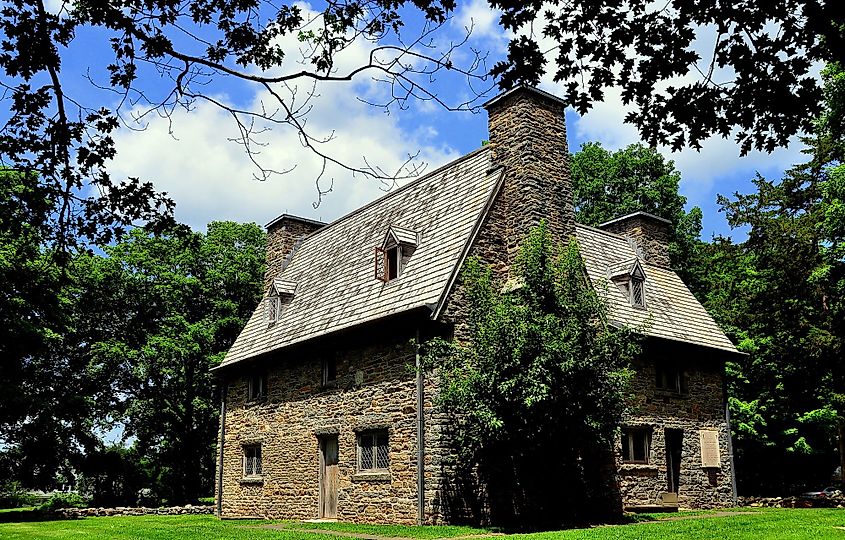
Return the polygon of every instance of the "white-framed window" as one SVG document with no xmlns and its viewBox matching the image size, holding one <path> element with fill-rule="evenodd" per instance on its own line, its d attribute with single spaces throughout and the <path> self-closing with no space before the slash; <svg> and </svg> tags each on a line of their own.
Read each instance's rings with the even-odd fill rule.
<svg viewBox="0 0 845 540">
<path fill-rule="evenodd" d="M 358 471 L 364 471 L 388 470 L 389 466 L 389 441 L 387 428 L 358 433 Z"/>
<path fill-rule="evenodd" d="M 267 394 L 267 376 L 263 373 L 253 373 L 248 377 L 247 392 L 248 401 L 253 401 L 265 398 Z"/>
<path fill-rule="evenodd" d="M 376 254 L 375 271 L 376 279 L 386 282 L 392 281 L 400 276 L 403 253 L 402 246 L 398 245 L 384 248 L 376 248 Z"/>
<path fill-rule="evenodd" d="M 260 477 L 262 474 L 262 459 L 261 444 L 250 444 L 243 446 L 243 474 L 244 478 L 251 478 Z"/>
<path fill-rule="evenodd" d="M 677 364 L 666 361 L 657 361 L 655 364 L 655 387 L 659 390 L 680 394 L 688 394 L 688 389 L 687 382 L 685 374 Z"/>
<path fill-rule="evenodd" d="M 632 276 L 630 283 L 630 301 L 633 306 L 645 307 L 644 280 L 638 277 Z"/>
<path fill-rule="evenodd" d="M 267 320 L 269 324 L 274 324 L 280 320 L 282 312 L 282 298 L 278 295 L 272 295 L 265 298 Z"/>
<path fill-rule="evenodd" d="M 622 428 L 621 449 L 623 463 L 631 463 L 648 464 L 651 444 L 651 429 L 642 427 Z"/>
</svg>

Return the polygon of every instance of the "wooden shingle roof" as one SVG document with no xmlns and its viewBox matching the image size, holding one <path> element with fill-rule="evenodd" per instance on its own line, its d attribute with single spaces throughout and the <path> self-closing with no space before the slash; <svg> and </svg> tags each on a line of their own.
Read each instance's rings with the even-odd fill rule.
<svg viewBox="0 0 845 540">
<path fill-rule="evenodd" d="M 459 265 L 484 210 L 500 183 L 501 169 L 491 170 L 489 147 L 483 147 L 388 194 L 317 231 L 301 242 L 278 277 L 280 281 L 296 284 L 296 292 L 277 323 L 269 324 L 261 305 L 254 313 L 228 353 L 220 367 L 332 332 L 424 306 L 434 307 L 446 288 L 455 268 Z M 375 247 L 381 247 L 391 226 L 400 241 L 417 242 L 416 249 L 403 268 L 399 278 L 386 283 L 375 278 Z"/>
<path fill-rule="evenodd" d="M 589 278 L 599 294 L 606 297 L 611 320 L 615 323 L 629 327 L 651 336 L 733 352 L 737 352 L 736 348 L 675 272 L 667 268 L 650 264 L 646 261 L 640 260 L 646 277 L 644 285 L 645 307 L 634 306 L 611 278 L 620 268 L 629 267 L 639 257 L 628 239 L 616 234 L 581 225 L 576 225 L 576 235 Z"/>
</svg>

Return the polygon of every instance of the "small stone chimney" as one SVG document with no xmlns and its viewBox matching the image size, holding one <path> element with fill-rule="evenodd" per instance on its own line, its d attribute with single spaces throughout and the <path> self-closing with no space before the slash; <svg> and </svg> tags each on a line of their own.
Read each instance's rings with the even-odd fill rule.
<svg viewBox="0 0 845 540">
<path fill-rule="evenodd" d="M 266 267 L 264 283 L 265 295 L 269 289 L 273 280 L 281 271 L 285 260 L 292 251 L 297 241 L 326 225 L 325 223 L 295 216 L 283 214 L 266 225 L 267 235 L 266 258 Z"/>
<path fill-rule="evenodd" d="M 560 242 L 566 242 L 574 233 L 574 210 L 569 169 L 565 122 L 565 103 L 556 96 L 532 87 L 518 86 L 497 96 L 483 105 L 488 113 L 490 143 L 493 154 L 493 166 L 505 166 L 505 182 L 501 196 L 507 206 L 508 224 L 507 245 L 509 256 L 513 254 L 532 227 L 536 226 L 541 219 L 546 219 Z"/>
<path fill-rule="evenodd" d="M 646 262 L 665 267 L 670 267 L 669 243 L 672 235 L 672 226 L 669 220 L 641 211 L 613 219 L 598 226 L 601 229 L 624 236 L 634 241 Z"/>
</svg>

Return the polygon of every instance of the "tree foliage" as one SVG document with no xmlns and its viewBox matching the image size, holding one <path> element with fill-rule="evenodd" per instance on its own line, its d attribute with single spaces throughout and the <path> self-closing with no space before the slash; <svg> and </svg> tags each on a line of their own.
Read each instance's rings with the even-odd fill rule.
<svg viewBox="0 0 845 540">
<path fill-rule="evenodd" d="M 813 118 L 821 112 L 822 92 L 812 64 L 840 61 L 845 47 L 845 18 L 836 3 L 820 0 L 725 3 L 713 0 L 701 1 L 673 0 L 657 4 L 643 0 L 623 2 L 524 2 L 516 0 L 490 0 L 492 6 L 502 10 L 501 26 L 515 33 L 509 44 L 507 61 L 500 62 L 492 69 L 506 87 L 521 81 L 536 84 L 546 72 L 566 87 L 565 101 L 583 114 L 612 88 L 620 89 L 623 102 L 633 107 L 624 120 L 635 125 L 646 143 L 696 147 L 711 134 L 735 138 L 744 154 L 753 148 L 770 151 L 786 144 L 791 135 L 811 132 Z M 554 60 L 547 66 L 547 53 L 552 51 Z"/>
<path fill-rule="evenodd" d="M 774 181 L 758 176 L 754 181 L 756 192 L 719 198 L 732 227 L 749 227 L 748 239 L 738 245 L 722 238 L 706 248 L 702 261 L 703 296 L 709 309 L 749 357 L 729 365 L 731 405 L 735 433 L 741 489 L 778 491 L 827 482 L 836 464 L 837 443 L 842 441 L 845 412 L 845 369 L 841 362 L 845 349 L 845 266 L 841 214 L 843 192 L 841 186 L 843 140 L 835 127 L 841 125 L 842 71 L 836 64 L 825 69 L 827 102 L 825 114 L 817 122 L 817 136 L 806 140 L 811 146 L 811 161 L 788 170 L 782 179 Z M 795 466 L 774 467 L 772 462 L 790 460 Z"/>
<path fill-rule="evenodd" d="M 5 446 L 0 466 L 5 462 L 10 474 L 32 487 L 51 487 L 59 473 L 69 477 L 72 470 L 86 477 L 96 499 L 134 504 L 136 493 L 118 492 L 122 489 L 152 488 L 157 496 L 174 503 L 192 501 L 211 492 L 217 419 L 217 401 L 211 369 L 221 360 L 250 315 L 262 292 L 265 233 L 256 225 L 214 221 L 203 234 L 179 229 L 161 236 L 137 228 L 102 254 L 79 253 L 70 260 L 60 280 L 58 268 L 47 263 L 47 276 L 57 276 L 45 293 L 50 304 L 43 320 L 33 313 L 17 313 L 25 318 L 18 326 L 33 326 L 32 337 L 16 351 L 7 346 L 1 381 L 9 399 L 1 400 L 0 437 Z M 116 427 L 121 430 L 132 452 L 105 448 L 97 433 Z M 34 246 L 33 276 L 41 276 L 41 248 Z M 119 478 L 105 479 L 103 469 L 115 474 Z M 11 297 L 29 308 L 33 305 Z M 132 464 L 130 458 L 144 461 Z"/>
<path fill-rule="evenodd" d="M 576 219 L 579 223 L 594 226 L 621 216 L 638 211 L 644 211 L 669 220 L 672 224 L 672 234 L 669 247 L 672 264 L 688 283 L 692 277 L 688 270 L 691 266 L 700 242 L 702 211 L 697 207 L 685 211 L 686 198 L 679 193 L 680 175 L 671 160 L 667 160 L 656 150 L 637 143 L 611 153 L 596 142 L 588 142 L 572 155 L 570 164 Z"/>
<path fill-rule="evenodd" d="M 624 389 L 629 375 L 627 367 L 639 344 L 629 332 L 608 326 L 604 302 L 589 285 L 575 240 L 562 249 L 554 243 L 544 223 L 530 233 L 520 249 L 514 279 L 501 292 L 491 276 L 491 269 L 476 259 L 469 259 L 462 274 L 469 301 L 467 342 L 435 340 L 429 343 L 426 356 L 429 367 L 436 367 L 442 380 L 440 403 L 455 415 L 454 434 L 458 466 L 476 471 L 490 498 L 492 521 L 499 524 L 541 527 L 588 519 L 609 508 L 606 500 L 614 494 L 602 473 L 622 414 Z"/>
</svg>

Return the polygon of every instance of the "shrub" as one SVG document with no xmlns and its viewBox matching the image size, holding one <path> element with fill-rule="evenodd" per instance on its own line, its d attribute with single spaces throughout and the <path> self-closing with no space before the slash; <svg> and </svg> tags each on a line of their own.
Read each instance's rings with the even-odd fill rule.
<svg viewBox="0 0 845 540">
<path fill-rule="evenodd" d="M 83 508 L 87 507 L 87 503 L 83 497 L 76 493 L 55 493 L 44 503 L 38 507 L 41 510 L 55 510 L 63 508 Z"/>
<path fill-rule="evenodd" d="M 214 504 L 215 503 L 215 499 L 212 495 L 211 497 L 202 497 L 197 500 L 200 505 L 204 505 L 209 506 Z"/>
<path fill-rule="evenodd" d="M 24 489 L 19 482 L 8 482 L 4 484 L 0 484 L 0 508 L 17 508 L 29 506 L 34 506 L 38 501 L 38 497 Z"/>
</svg>

